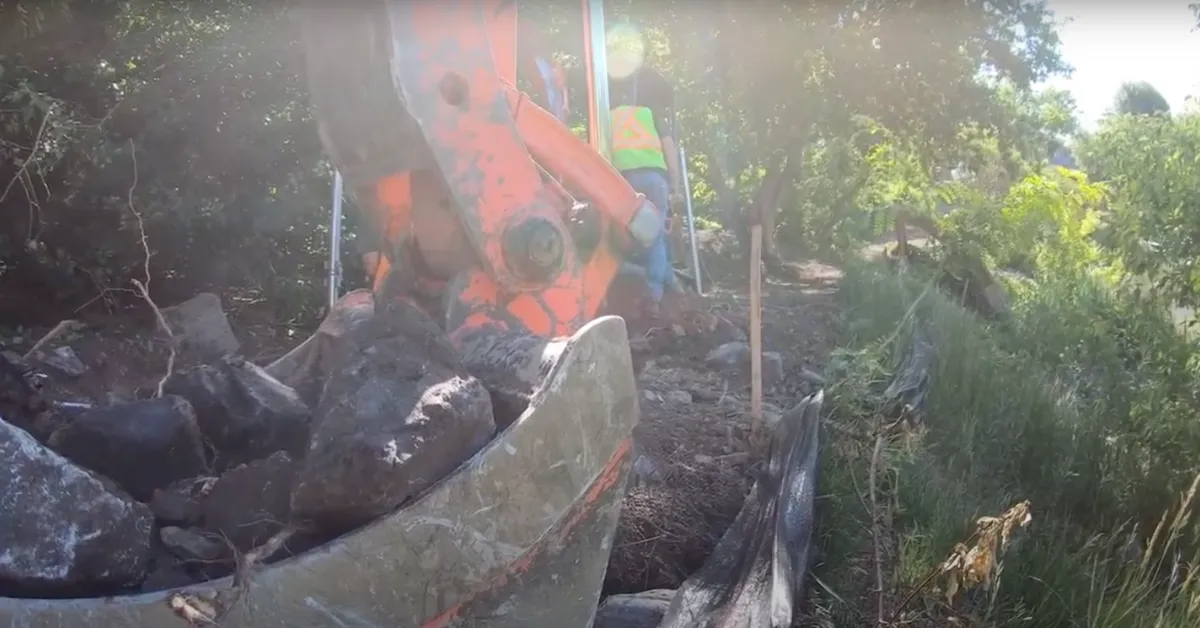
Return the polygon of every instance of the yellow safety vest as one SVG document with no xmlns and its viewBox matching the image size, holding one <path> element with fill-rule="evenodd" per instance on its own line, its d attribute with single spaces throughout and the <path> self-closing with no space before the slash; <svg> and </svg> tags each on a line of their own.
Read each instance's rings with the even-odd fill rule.
<svg viewBox="0 0 1200 628">
<path fill-rule="evenodd" d="M 642 168 L 667 168 L 662 142 L 655 125 L 652 112 L 648 107 L 623 105 L 613 109 L 611 113 L 612 134 L 611 147 L 613 165 L 620 171 Z"/>
</svg>

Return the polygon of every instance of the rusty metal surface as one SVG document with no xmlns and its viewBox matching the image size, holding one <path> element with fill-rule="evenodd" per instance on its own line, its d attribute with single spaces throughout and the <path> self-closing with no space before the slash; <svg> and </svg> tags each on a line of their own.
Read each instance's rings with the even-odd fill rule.
<svg viewBox="0 0 1200 628">
<path fill-rule="evenodd" d="M 266 568 L 256 574 L 240 604 L 220 623 L 225 628 L 292 628 L 337 626 L 370 627 L 474 625 L 473 617 L 487 617 L 488 626 L 587 626 L 594 611 L 618 514 L 620 493 L 629 467 L 629 438 L 638 416 L 637 397 L 624 322 L 614 316 L 591 322 L 575 335 L 535 396 L 529 410 L 476 457 L 410 505 L 388 517 L 311 552 Z M 126 597 L 76 600 L 24 600 L 0 598 L 0 625 L 29 628 L 186 626 L 186 622 L 168 606 L 174 591 Z M 183 590 L 202 595 L 231 586 L 227 579 Z"/>
</svg>

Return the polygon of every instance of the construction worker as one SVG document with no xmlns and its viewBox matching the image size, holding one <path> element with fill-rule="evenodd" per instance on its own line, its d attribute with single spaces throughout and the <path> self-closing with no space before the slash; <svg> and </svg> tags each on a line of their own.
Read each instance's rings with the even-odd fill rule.
<svg viewBox="0 0 1200 628">
<path fill-rule="evenodd" d="M 610 78 L 609 87 L 612 133 L 611 143 L 612 163 L 636 191 L 642 194 L 662 212 L 663 226 L 660 236 L 646 251 L 645 264 L 647 294 L 646 315 L 657 319 L 664 292 L 678 289 L 672 266 L 667 221 L 672 206 L 680 197 L 681 170 L 674 140 L 675 120 L 673 88 L 663 75 L 645 65 L 647 43 L 643 34 L 632 28 L 618 26 L 608 33 L 606 40 Z"/>
</svg>

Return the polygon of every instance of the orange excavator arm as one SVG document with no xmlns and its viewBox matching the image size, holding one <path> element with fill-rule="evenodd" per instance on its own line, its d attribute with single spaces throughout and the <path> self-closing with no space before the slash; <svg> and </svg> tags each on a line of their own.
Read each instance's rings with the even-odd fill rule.
<svg viewBox="0 0 1200 628">
<path fill-rule="evenodd" d="M 305 32 L 309 84 L 324 145 L 359 206 L 394 223 L 381 228 L 389 270 L 376 283 L 376 292 L 387 297 L 422 291 L 441 291 L 443 320 L 452 338 L 481 327 L 528 331 L 543 336 L 570 334 L 597 315 L 625 250 L 637 244 L 647 245 L 661 229 L 655 208 L 635 192 L 599 152 L 573 135 L 558 119 L 515 88 L 517 20 L 515 3 L 509 0 L 442 2 L 435 0 L 379 0 L 366 12 L 360 3 L 315 3 L 306 11 Z M 602 112 L 592 107 L 592 128 Z M 592 240 L 592 247 L 580 247 L 580 240 Z"/>
</svg>

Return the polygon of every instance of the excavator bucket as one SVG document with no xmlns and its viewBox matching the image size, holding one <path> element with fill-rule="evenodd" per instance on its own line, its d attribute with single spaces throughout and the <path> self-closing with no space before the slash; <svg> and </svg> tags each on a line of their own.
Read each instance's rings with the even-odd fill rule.
<svg viewBox="0 0 1200 628">
<path fill-rule="evenodd" d="M 229 578 L 164 592 L 101 599 L 41 600 L 0 598 L 0 625 L 34 628 L 216 626 L 266 628 L 405 626 L 431 628 L 484 625 L 494 628 L 540 626 L 587 627 L 594 617 L 631 461 L 631 434 L 638 417 L 638 403 L 625 326 L 621 318 L 604 317 L 591 322 L 568 339 L 540 342 L 548 348 L 525 373 L 542 374 L 522 413 L 477 454 L 400 510 L 331 542 L 238 579 Z"/>
</svg>

